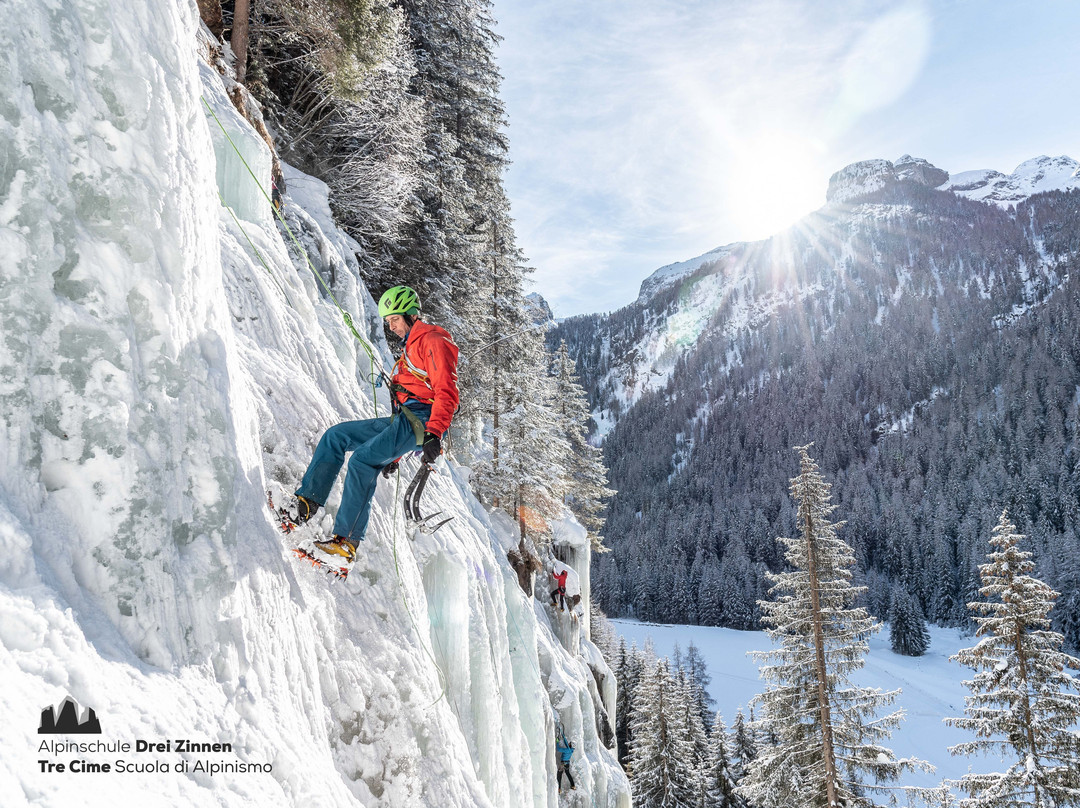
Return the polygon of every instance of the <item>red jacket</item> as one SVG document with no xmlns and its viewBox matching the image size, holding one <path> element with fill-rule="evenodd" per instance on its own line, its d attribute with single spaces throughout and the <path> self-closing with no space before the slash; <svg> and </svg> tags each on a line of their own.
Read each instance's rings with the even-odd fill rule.
<svg viewBox="0 0 1080 808">
<path fill-rule="evenodd" d="M 432 406 L 431 415 L 425 427 L 426 431 L 441 437 L 449 426 L 459 403 L 459 395 L 457 385 L 457 370 L 458 348 L 447 331 L 437 326 L 416 320 L 408 333 L 403 354 L 395 364 L 392 381 L 406 389 L 395 393 L 400 403 L 412 397 Z"/>
<path fill-rule="evenodd" d="M 556 580 L 557 586 L 561 589 L 565 589 L 567 576 L 568 572 L 565 568 L 560 573 L 556 574 L 553 570 L 552 575 Z"/>
</svg>

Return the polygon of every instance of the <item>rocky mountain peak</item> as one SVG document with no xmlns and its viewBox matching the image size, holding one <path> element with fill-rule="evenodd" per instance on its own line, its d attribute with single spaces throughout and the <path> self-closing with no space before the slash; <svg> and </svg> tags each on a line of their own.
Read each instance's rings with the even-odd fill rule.
<svg viewBox="0 0 1080 808">
<path fill-rule="evenodd" d="M 852 163 L 831 175 L 826 196 L 827 202 L 843 202 L 860 195 L 873 192 L 897 181 L 895 167 L 890 161 L 882 159 L 874 159 Z"/>
<path fill-rule="evenodd" d="M 861 195 L 867 194 L 903 180 L 911 181 L 930 187 L 938 187 L 949 180 L 949 173 L 938 168 L 924 159 L 903 155 L 895 163 L 882 159 L 876 159 L 857 162 L 849 165 L 833 174 L 830 179 L 826 197 L 827 202 L 844 202 Z"/>
<path fill-rule="evenodd" d="M 898 180 L 909 180 L 932 188 L 936 188 L 947 182 L 950 177 L 948 172 L 939 168 L 922 158 L 915 158 L 905 154 L 893 162 Z"/>
<path fill-rule="evenodd" d="M 968 198 L 1004 206 L 1017 203 L 1035 194 L 1053 190 L 1069 190 L 1080 186 L 1080 162 L 1067 156 L 1050 157 L 1044 155 L 1024 161 L 1010 174 L 988 169 L 962 172 L 953 176 L 944 189 Z"/>
</svg>

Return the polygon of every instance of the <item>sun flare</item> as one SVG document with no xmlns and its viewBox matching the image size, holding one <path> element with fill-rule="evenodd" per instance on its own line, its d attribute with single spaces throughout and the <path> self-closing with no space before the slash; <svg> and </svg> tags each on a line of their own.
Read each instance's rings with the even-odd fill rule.
<svg viewBox="0 0 1080 808">
<path fill-rule="evenodd" d="M 819 149 L 811 141 L 786 132 L 770 132 L 733 144 L 733 169 L 726 185 L 729 197 L 738 202 L 733 206 L 733 222 L 747 239 L 760 239 L 772 236 L 824 204 L 828 178 L 827 173 L 820 168 Z"/>
</svg>

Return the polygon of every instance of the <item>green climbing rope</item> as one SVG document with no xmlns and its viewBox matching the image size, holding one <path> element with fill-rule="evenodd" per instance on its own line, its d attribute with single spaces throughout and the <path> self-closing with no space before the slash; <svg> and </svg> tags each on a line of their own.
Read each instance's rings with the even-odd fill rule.
<svg viewBox="0 0 1080 808">
<path fill-rule="evenodd" d="M 276 278 L 273 272 L 254 243 L 231 207 L 227 204 L 219 191 L 219 198 L 223 207 L 228 210 L 233 220 L 245 238 L 247 242 L 266 271 L 286 300 L 289 300 L 289 296 L 285 289 Z"/>
<path fill-rule="evenodd" d="M 375 378 L 376 378 L 375 367 L 376 362 L 373 348 L 357 331 L 351 315 L 343 309 L 330 288 L 312 263 L 309 256 L 289 226 L 282 212 L 275 207 L 271 198 L 216 114 L 205 98 L 201 97 L 204 105 L 221 130 L 261 192 L 274 211 L 295 246 L 304 257 L 311 271 L 341 314 L 346 325 L 368 355 L 370 361 L 373 404 L 376 417 L 378 412 Z"/>
</svg>

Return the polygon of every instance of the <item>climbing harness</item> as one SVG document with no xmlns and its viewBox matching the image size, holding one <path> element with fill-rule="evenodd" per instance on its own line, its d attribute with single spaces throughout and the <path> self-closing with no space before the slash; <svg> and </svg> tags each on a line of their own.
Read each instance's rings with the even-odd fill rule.
<svg viewBox="0 0 1080 808">
<path fill-rule="evenodd" d="M 368 342 L 360 335 L 355 326 L 351 315 L 344 310 L 323 278 L 313 265 L 307 253 L 289 226 L 282 211 L 275 205 L 256 175 L 205 97 L 201 97 L 205 107 L 216 122 L 261 192 L 271 206 L 296 248 L 304 257 L 310 269 L 342 316 L 344 322 L 368 355 L 373 373 L 376 363 L 374 351 Z M 379 414 L 374 384 L 372 390 L 373 404 L 376 416 Z"/>
<path fill-rule="evenodd" d="M 407 488 L 404 499 L 404 508 L 407 521 L 422 533 L 430 535 L 452 520 L 455 517 L 448 517 L 435 522 L 436 518 L 442 515 L 443 511 L 438 511 L 427 516 L 422 515 L 419 508 L 419 503 L 431 472 L 438 473 L 433 464 L 422 460 L 420 466 Z"/>
<path fill-rule="evenodd" d="M 417 448 L 423 445 L 425 433 L 425 424 L 417 415 L 399 401 L 396 394 L 402 392 L 409 393 L 408 389 L 394 382 L 385 372 L 380 370 L 371 374 L 370 379 L 374 388 L 385 386 L 390 393 L 391 407 L 391 419 L 401 415 L 407 420 L 413 432 Z"/>
</svg>

